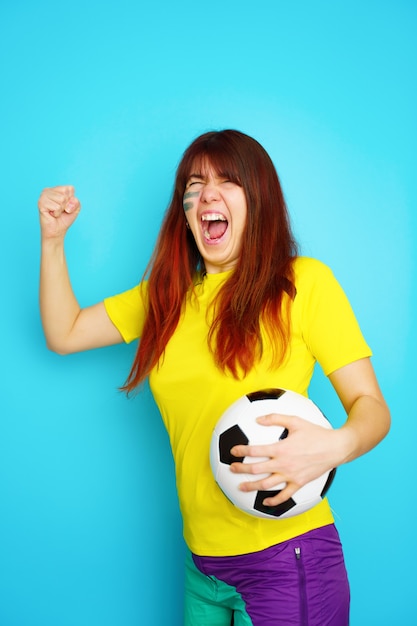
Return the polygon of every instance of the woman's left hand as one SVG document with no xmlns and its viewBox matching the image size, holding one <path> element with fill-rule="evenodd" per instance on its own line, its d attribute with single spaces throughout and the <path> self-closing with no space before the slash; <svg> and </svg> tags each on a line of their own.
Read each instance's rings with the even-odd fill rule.
<svg viewBox="0 0 417 626">
<path fill-rule="evenodd" d="M 267 457 L 266 460 L 242 463 L 236 462 L 231 465 L 231 471 L 244 474 L 253 474 L 255 479 L 240 485 L 241 491 L 250 491 L 282 489 L 276 496 L 264 500 L 264 504 L 268 506 L 275 506 L 287 500 L 302 486 L 340 464 L 343 455 L 344 441 L 344 433 L 340 430 L 332 430 L 311 423 L 299 417 L 276 414 L 270 414 L 257 419 L 257 422 L 267 427 L 271 425 L 279 425 L 288 430 L 288 437 L 273 444 L 265 445 L 239 445 L 232 448 L 231 453 L 237 457 Z M 262 478 L 255 480 L 258 474 L 264 474 Z"/>
</svg>

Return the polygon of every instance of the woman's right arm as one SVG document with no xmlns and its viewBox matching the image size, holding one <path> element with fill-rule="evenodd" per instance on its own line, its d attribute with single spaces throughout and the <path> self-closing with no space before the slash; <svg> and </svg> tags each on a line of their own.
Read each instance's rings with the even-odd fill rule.
<svg viewBox="0 0 417 626">
<path fill-rule="evenodd" d="M 67 230 L 75 220 L 81 208 L 72 186 L 61 186 L 43 189 L 38 203 L 41 231 L 40 309 L 43 327 L 49 349 L 60 354 L 66 354 L 110 345 L 123 342 L 122 337 L 108 316 L 103 303 L 81 309 L 75 296 L 70 281 L 64 250 L 64 241 Z"/>
</svg>

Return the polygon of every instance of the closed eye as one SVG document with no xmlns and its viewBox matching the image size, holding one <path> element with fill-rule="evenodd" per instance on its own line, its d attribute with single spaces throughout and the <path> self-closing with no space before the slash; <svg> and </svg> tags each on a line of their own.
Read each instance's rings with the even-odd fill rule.
<svg viewBox="0 0 417 626">
<path fill-rule="evenodd" d="M 187 183 L 185 188 L 188 189 L 192 187 L 195 189 L 200 189 L 203 185 L 203 181 L 201 180 L 189 180 Z"/>
<path fill-rule="evenodd" d="M 229 187 L 237 187 L 241 186 L 239 184 L 228 179 L 226 179 L 222 181 L 221 184 L 226 186 Z"/>
</svg>

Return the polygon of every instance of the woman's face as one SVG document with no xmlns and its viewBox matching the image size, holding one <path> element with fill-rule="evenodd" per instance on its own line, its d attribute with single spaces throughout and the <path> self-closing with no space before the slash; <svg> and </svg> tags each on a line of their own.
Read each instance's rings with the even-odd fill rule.
<svg viewBox="0 0 417 626">
<path fill-rule="evenodd" d="M 235 267 L 240 255 L 244 230 L 246 225 L 247 213 L 247 203 L 243 188 L 217 173 L 208 166 L 201 171 L 195 171 L 191 173 L 187 181 L 183 199 L 183 204 L 185 216 L 199 251 L 203 259 L 207 273 L 217 273 L 226 271 Z"/>
</svg>

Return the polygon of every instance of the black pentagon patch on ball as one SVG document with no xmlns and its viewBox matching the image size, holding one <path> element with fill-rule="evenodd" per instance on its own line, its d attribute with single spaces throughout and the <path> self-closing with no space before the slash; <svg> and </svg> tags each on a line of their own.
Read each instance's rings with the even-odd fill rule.
<svg viewBox="0 0 417 626">
<path fill-rule="evenodd" d="M 285 428 L 281 434 L 279 438 L 279 440 L 283 440 L 287 438 L 289 433 L 288 429 Z"/>
<path fill-rule="evenodd" d="M 219 452 L 220 462 L 229 465 L 234 462 L 243 462 L 244 457 L 235 457 L 230 452 L 231 448 L 236 445 L 247 445 L 249 441 L 247 437 L 238 425 L 235 425 L 224 431 L 219 437 Z"/>
<path fill-rule="evenodd" d="M 336 472 L 336 467 L 329 472 L 329 473 L 328 477 L 320 495 L 323 498 L 329 489 L 334 479 Z"/>
<path fill-rule="evenodd" d="M 277 388 L 270 388 L 268 389 L 261 390 L 247 394 L 247 397 L 251 403 L 252 402 L 271 399 L 276 399 L 280 398 L 284 393 L 285 395 L 285 390 Z"/>
<path fill-rule="evenodd" d="M 291 509 L 296 506 L 296 502 L 291 498 L 280 504 L 275 506 L 267 506 L 263 504 L 263 500 L 268 497 L 273 497 L 278 494 L 279 494 L 281 490 L 276 490 L 274 491 L 258 491 L 256 495 L 255 502 L 253 508 L 259 511 L 270 515 L 274 517 L 279 517 Z"/>
</svg>

